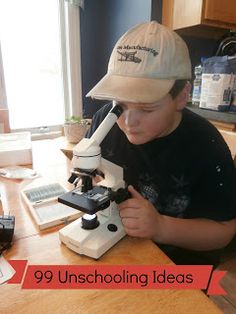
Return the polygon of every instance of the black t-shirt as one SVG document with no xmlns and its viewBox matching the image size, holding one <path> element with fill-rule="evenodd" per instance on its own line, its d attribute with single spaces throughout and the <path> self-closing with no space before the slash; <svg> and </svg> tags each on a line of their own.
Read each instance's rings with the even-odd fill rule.
<svg viewBox="0 0 236 314">
<path fill-rule="evenodd" d="M 227 221 L 236 217 L 236 197 L 235 193 L 236 181 L 236 170 L 228 147 L 218 130 L 205 119 L 184 108 L 181 124 L 172 133 L 142 145 L 132 145 L 116 123 L 101 144 L 102 157 L 123 167 L 124 171 L 124 179 L 127 184 L 131 184 L 146 198 L 151 202 L 161 214 L 182 218 L 206 218 L 218 221 Z M 86 137 L 90 137 L 107 114 L 111 108 L 111 103 L 101 109 L 95 114 L 91 128 Z"/>
</svg>

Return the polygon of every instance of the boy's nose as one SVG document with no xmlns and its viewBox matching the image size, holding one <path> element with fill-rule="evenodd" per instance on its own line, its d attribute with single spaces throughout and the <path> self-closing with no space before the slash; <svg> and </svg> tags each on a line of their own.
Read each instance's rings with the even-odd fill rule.
<svg viewBox="0 0 236 314">
<path fill-rule="evenodd" d="M 137 126 L 139 123 L 139 119 L 138 114 L 136 110 L 131 110 L 127 109 L 129 110 L 125 110 L 124 115 L 125 115 L 125 119 L 124 119 L 126 126 L 131 127 Z"/>
</svg>

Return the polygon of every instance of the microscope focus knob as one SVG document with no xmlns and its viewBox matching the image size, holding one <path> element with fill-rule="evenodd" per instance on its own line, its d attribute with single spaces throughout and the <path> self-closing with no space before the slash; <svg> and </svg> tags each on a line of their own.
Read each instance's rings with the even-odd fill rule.
<svg viewBox="0 0 236 314">
<path fill-rule="evenodd" d="M 118 189 L 118 190 L 114 192 L 115 191 L 110 191 L 110 196 L 112 201 L 113 200 L 118 204 L 119 204 L 124 201 L 130 198 L 131 198 L 131 194 L 129 192 L 127 188 L 122 188 Z"/>
</svg>

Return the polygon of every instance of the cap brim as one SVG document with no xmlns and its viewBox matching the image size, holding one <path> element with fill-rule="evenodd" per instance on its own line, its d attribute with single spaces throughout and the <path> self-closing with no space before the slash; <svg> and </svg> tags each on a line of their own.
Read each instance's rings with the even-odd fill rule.
<svg viewBox="0 0 236 314">
<path fill-rule="evenodd" d="M 165 79 L 159 79 L 137 78 L 108 74 L 106 74 L 90 92 L 85 96 L 97 99 L 114 100 L 122 102 L 143 103 L 152 103 L 159 100 L 165 96 L 170 90 L 174 84 L 175 80 Z"/>
</svg>

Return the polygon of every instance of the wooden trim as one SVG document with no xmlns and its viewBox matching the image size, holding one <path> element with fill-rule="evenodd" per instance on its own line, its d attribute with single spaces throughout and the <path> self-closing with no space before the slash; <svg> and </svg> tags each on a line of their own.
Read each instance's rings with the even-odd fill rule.
<svg viewBox="0 0 236 314">
<path fill-rule="evenodd" d="M 231 152 L 232 157 L 236 162 L 236 132 L 228 131 L 227 130 L 218 128 L 219 131 L 223 137 L 229 148 Z"/>
<path fill-rule="evenodd" d="M 173 27 L 173 16 L 174 4 L 174 0 L 164 0 L 162 6 L 162 24 L 172 29 Z"/>
<path fill-rule="evenodd" d="M 209 119 L 210 122 L 217 128 L 222 130 L 231 131 L 235 131 L 235 124 L 233 123 L 227 123 L 219 121 Z"/>
<path fill-rule="evenodd" d="M 10 131 L 9 116 L 9 114 L 8 109 L 0 109 L 0 126 L 3 125 L 3 132 L 5 133 L 9 133 Z M 1 133 L 1 129 L 0 127 L 0 131 Z"/>
</svg>

